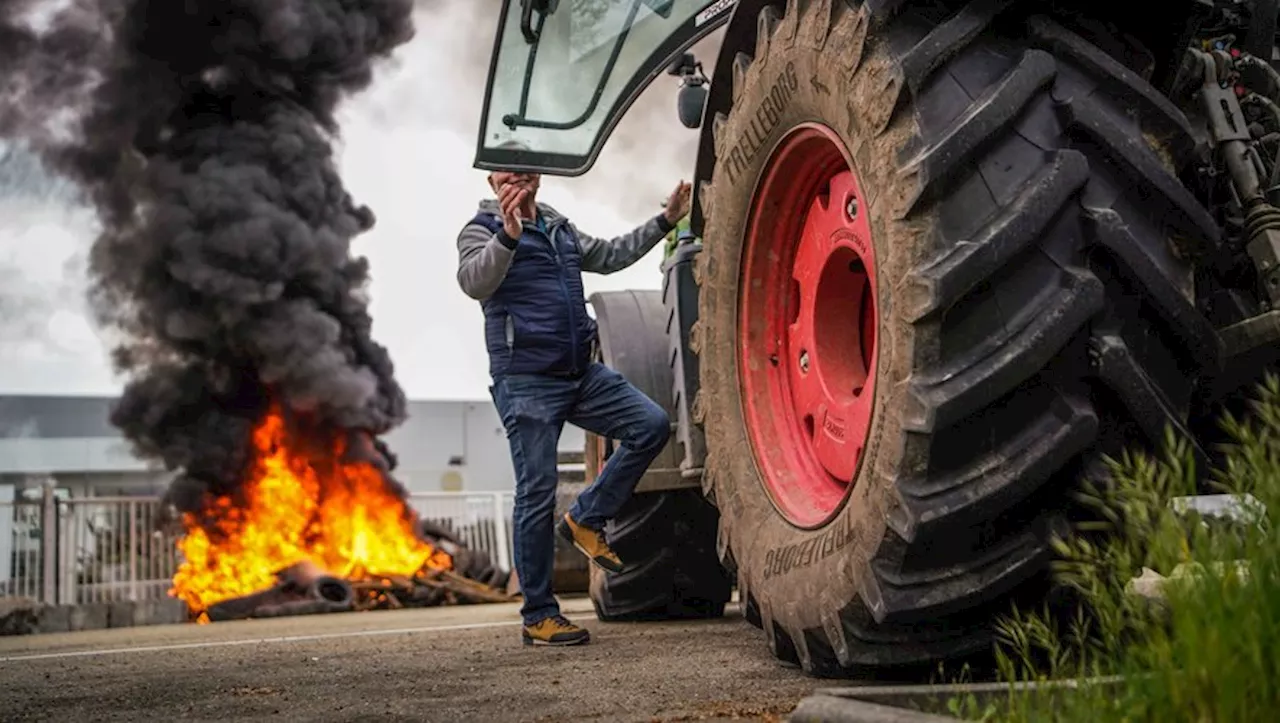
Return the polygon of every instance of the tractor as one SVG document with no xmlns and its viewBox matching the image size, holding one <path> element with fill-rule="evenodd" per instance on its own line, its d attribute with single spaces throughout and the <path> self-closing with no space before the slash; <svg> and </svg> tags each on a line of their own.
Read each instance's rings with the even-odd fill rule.
<svg viewBox="0 0 1280 723">
<path fill-rule="evenodd" d="M 1052 542 L 1079 514 L 1070 496 L 1081 478 L 1105 476 L 1105 456 L 1181 436 L 1206 464 L 1216 455 L 1217 413 L 1240 405 L 1280 353 L 1280 52 L 1275 47 L 1280 0 L 1171 0 L 1127 5 L 1090 0 L 504 0 L 487 83 L 475 164 L 573 177 L 589 171 L 613 128 L 647 86 L 665 72 L 679 78 L 678 116 L 699 134 L 690 220 L 670 245 L 661 289 L 594 294 L 590 300 L 600 331 L 599 355 L 672 413 L 672 439 L 608 534 L 621 555 L 637 563 L 623 574 L 593 573 L 589 593 L 602 620 L 721 616 L 735 586 L 746 618 L 762 629 L 773 654 L 817 676 L 838 677 L 949 660 L 991 649 L 995 620 L 1012 605 L 1039 604 L 1051 593 Z M 724 31 L 709 78 L 690 48 L 717 30 Z M 614 442 L 587 435 L 588 475 L 606 461 Z"/>
</svg>

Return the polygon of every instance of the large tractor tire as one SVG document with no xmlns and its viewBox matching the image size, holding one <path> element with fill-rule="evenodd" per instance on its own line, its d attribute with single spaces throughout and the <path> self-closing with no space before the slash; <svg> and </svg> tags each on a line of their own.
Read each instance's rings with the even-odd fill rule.
<svg viewBox="0 0 1280 723">
<path fill-rule="evenodd" d="M 698 191 L 707 220 L 699 262 L 700 316 L 694 345 L 702 363 L 698 409 L 709 449 L 703 488 L 720 509 L 720 546 L 727 569 L 737 569 L 739 596 L 757 612 L 773 652 L 816 675 L 840 676 L 882 667 L 922 664 L 990 649 L 994 619 L 1013 602 L 1044 599 L 1052 534 L 1063 526 L 1067 492 L 1103 453 L 1137 441 L 1158 441 L 1167 423 L 1183 430 L 1193 381 L 1219 362 L 1218 336 L 1195 307 L 1191 269 L 1171 241 L 1215 239 L 1219 229 L 1176 176 L 1196 147 L 1187 119 L 1141 76 L 1091 41 L 1034 12 L 1040 4 L 977 0 L 949 14 L 936 3 L 904 3 L 896 14 L 871 20 L 865 7 L 838 1 L 797 1 L 763 8 L 753 54 L 732 58 L 732 108 L 711 118 L 716 160 L 711 180 Z"/>
<path fill-rule="evenodd" d="M 606 527 L 606 537 L 629 568 L 621 573 L 610 573 L 591 565 L 589 593 L 599 619 L 607 621 L 708 618 L 721 616 L 732 593 L 733 578 L 721 567 L 716 548 L 718 513 L 697 488 L 680 480 L 678 444 L 673 439 L 658 456 L 635 493 Z M 659 291 L 633 290 L 593 294 L 591 300 L 599 325 L 598 359 L 618 372 L 672 415 L 672 374 L 667 333 L 667 316 Z M 589 432 L 585 433 L 585 464 L 588 483 L 594 482 L 612 450 L 613 442 Z"/>
</svg>

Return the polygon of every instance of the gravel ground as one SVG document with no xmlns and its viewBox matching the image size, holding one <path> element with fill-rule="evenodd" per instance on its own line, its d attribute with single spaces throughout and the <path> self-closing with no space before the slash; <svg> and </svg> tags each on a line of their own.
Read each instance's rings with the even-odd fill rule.
<svg viewBox="0 0 1280 723">
<path fill-rule="evenodd" d="M 724 620 L 683 623 L 607 624 L 596 621 L 586 600 L 567 600 L 564 612 L 591 629 L 593 642 L 578 648 L 523 648 L 514 605 L 490 605 L 117 630 L 0 639 L 0 721 L 189 720 L 268 720 L 341 721 L 361 719 L 432 721 L 644 721 L 782 720 L 801 698 L 823 683 L 773 659 L 761 634 L 732 608 Z"/>
</svg>

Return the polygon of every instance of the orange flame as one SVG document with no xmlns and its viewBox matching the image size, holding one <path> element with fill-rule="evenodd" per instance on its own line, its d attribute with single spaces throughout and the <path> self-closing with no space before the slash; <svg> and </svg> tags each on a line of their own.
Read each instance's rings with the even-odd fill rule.
<svg viewBox="0 0 1280 723">
<path fill-rule="evenodd" d="M 275 572 L 307 560 L 340 577 L 359 579 L 390 575 L 411 576 L 424 569 L 448 569 L 453 565 L 449 555 L 417 537 L 414 516 L 377 468 L 366 462 L 338 462 L 344 450 L 335 449 L 331 474 L 319 474 L 310 460 L 288 447 L 285 420 L 274 410 L 254 429 L 253 440 L 257 454 L 252 479 L 242 491 L 243 498 L 218 497 L 210 500 L 202 516 L 184 514 L 185 536 L 177 542 L 184 559 L 174 577 L 170 594 L 185 601 L 202 623 L 208 619 L 204 611 L 217 602 L 258 592 L 275 585 Z"/>
</svg>

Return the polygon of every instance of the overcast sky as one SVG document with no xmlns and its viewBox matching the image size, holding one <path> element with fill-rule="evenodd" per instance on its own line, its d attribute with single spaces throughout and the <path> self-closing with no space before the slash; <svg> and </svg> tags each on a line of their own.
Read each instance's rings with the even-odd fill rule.
<svg viewBox="0 0 1280 723">
<path fill-rule="evenodd" d="M 377 227 L 357 240 L 356 252 L 368 256 L 372 269 L 372 310 L 375 338 L 390 349 L 400 383 L 412 399 L 487 399 L 488 376 L 479 304 L 465 296 L 456 286 L 456 234 L 488 191 L 484 173 L 471 167 L 494 23 L 486 2 L 451 0 L 417 16 L 418 34 L 380 73 L 374 86 L 347 104 L 341 115 L 343 137 L 338 151 L 344 179 L 357 201 L 370 205 L 378 217 Z M 116 394 L 121 385 L 106 360 L 108 348 L 84 311 L 83 256 L 93 236 L 93 219 L 89 213 L 53 201 L 0 200 L 0 394 Z M 622 233 L 660 210 L 660 203 L 680 179 L 692 176 L 697 133 L 679 125 L 675 111 L 675 79 L 662 75 L 637 103 L 614 134 L 592 172 L 575 179 L 545 178 L 540 198 L 567 214 L 585 232 L 606 237 Z M 587 291 L 660 287 L 660 247 L 630 269 L 610 276 L 586 275 Z"/>
</svg>

